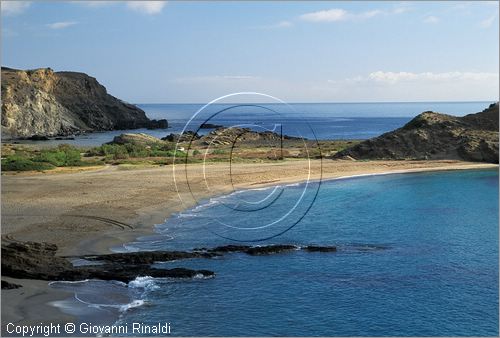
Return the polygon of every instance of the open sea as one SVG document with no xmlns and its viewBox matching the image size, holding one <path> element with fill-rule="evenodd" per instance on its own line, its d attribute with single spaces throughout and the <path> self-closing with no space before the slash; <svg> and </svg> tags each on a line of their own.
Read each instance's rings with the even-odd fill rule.
<svg viewBox="0 0 500 338">
<path fill-rule="evenodd" d="M 241 253 L 228 254 L 218 259 L 197 259 L 157 264 L 157 268 L 183 267 L 214 270 L 217 276 L 210 279 L 196 278 L 189 280 L 154 279 L 144 276 L 128 284 L 85 280 L 79 283 L 52 283 L 53 287 L 74 292 L 76 297 L 57 303 L 63 310 L 95 324 L 155 323 L 170 323 L 171 335 L 184 336 L 498 336 L 499 321 L 498 267 L 499 183 L 497 170 L 471 170 L 370 176 L 306 183 L 243 191 L 202 201 L 198 206 L 173 216 L 164 223 L 156 226 L 156 235 L 144 237 L 115 250 L 120 251 L 189 249 L 236 243 L 222 237 L 239 240 L 265 238 L 287 230 L 290 224 L 296 224 L 281 235 L 257 244 L 336 245 L 339 251 L 332 253 L 312 253 L 302 250 L 267 256 L 251 256 Z"/>
<path fill-rule="evenodd" d="M 46 146 L 51 146 L 64 143 L 79 146 L 96 146 L 112 141 L 114 137 L 123 133 L 144 133 L 161 138 L 171 133 L 180 133 L 186 126 L 186 130 L 196 130 L 204 122 L 226 126 L 238 126 L 249 127 L 257 131 L 273 130 L 276 125 L 283 126 L 283 134 L 311 139 L 367 139 L 401 127 L 415 116 L 424 111 L 434 111 L 459 116 L 478 112 L 488 107 L 491 102 L 411 102 L 405 103 L 293 103 L 288 105 L 267 103 L 249 106 L 234 104 L 213 104 L 203 110 L 191 123 L 186 124 L 194 114 L 203 107 L 203 104 L 138 104 L 151 119 L 167 119 L 169 123 L 169 128 L 153 130 L 143 129 L 100 132 L 77 135 L 74 140 L 20 141 L 20 143 L 34 143 Z M 202 135 L 211 130 L 204 129 L 197 131 Z"/>
</svg>

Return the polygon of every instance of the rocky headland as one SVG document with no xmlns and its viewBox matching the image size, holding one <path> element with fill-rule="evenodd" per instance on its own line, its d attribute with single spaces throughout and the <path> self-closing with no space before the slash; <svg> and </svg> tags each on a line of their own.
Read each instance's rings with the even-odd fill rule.
<svg viewBox="0 0 500 338">
<path fill-rule="evenodd" d="M 482 112 L 459 117 L 429 111 L 420 114 L 401 128 L 372 139 L 367 140 L 355 146 L 339 152 L 332 158 L 343 158 L 379 160 L 383 159 L 396 160 L 410 159 L 415 160 L 440 160 L 445 159 L 495 163 L 499 163 L 499 103 L 494 103 Z"/>
<path fill-rule="evenodd" d="M 49 68 L 45 68 L 30 70 L 20 70 L 2 67 L 1 71 L 2 107 L 1 123 L 2 129 L 2 137 L 6 139 L 27 138 L 43 139 L 49 137 L 64 136 L 86 132 L 146 128 L 168 128 L 167 120 L 149 120 L 144 111 L 134 105 L 125 102 L 109 94 L 104 86 L 99 83 L 96 79 L 86 74 L 77 72 L 55 72 Z"/>
</svg>

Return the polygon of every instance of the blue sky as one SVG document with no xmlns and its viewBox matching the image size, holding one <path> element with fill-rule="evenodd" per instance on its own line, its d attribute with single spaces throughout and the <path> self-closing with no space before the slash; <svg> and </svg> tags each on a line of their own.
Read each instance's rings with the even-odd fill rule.
<svg viewBox="0 0 500 338">
<path fill-rule="evenodd" d="M 499 44 L 498 2 L 212 2 L 136 2 L 106 1 L 36 2 L 2 1 L 2 65 L 22 69 L 45 67 L 84 72 L 97 78 L 113 95 L 134 103 L 189 102 L 202 103 L 233 92 L 248 91 L 262 92 L 292 102 L 449 101 L 498 100 Z"/>
</svg>

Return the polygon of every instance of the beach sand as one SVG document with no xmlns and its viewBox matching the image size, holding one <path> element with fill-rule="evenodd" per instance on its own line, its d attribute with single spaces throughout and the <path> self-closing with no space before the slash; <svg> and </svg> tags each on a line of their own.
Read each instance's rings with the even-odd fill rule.
<svg viewBox="0 0 500 338">
<path fill-rule="evenodd" d="M 175 180 L 172 166 L 145 168 L 118 166 L 110 166 L 77 171 L 60 170 L 46 173 L 19 173 L 2 175 L 2 239 L 4 243 L 10 241 L 44 241 L 58 244 L 60 255 L 100 254 L 110 252 L 110 248 L 131 241 L 137 237 L 152 232 L 154 224 L 162 223 L 172 214 L 194 205 L 201 199 L 230 192 L 234 190 L 304 181 L 362 175 L 386 173 L 491 168 L 498 165 L 445 160 L 435 161 L 402 161 L 288 160 L 283 162 L 234 164 L 220 163 L 175 165 Z M 55 308 L 47 305 L 50 301 L 69 296 L 50 289 L 44 281 L 11 280 L 26 287 L 14 290 L 2 290 L 2 326 L 9 322 L 53 321 L 58 317 L 63 323 L 66 319 Z"/>
</svg>

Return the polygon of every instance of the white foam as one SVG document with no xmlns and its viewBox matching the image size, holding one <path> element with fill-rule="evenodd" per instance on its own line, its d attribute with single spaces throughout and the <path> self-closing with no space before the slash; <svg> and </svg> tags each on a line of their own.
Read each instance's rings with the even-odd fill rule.
<svg viewBox="0 0 500 338">
<path fill-rule="evenodd" d="M 74 284 L 85 283 L 91 281 L 88 279 L 84 279 L 86 280 L 72 281 L 53 281 L 48 283 L 49 286 L 51 286 L 59 284 Z"/>
<path fill-rule="evenodd" d="M 156 282 L 154 278 L 149 276 L 141 276 L 137 277 L 128 283 L 128 287 L 133 288 L 140 288 L 146 290 L 151 291 L 159 289 L 159 287 L 156 283 Z"/>
<path fill-rule="evenodd" d="M 127 304 L 123 305 L 120 306 L 119 309 L 120 312 L 125 312 L 133 308 L 139 307 L 144 305 L 147 303 L 143 300 L 133 300 L 133 301 Z"/>
<path fill-rule="evenodd" d="M 134 300 L 129 303 L 125 304 L 104 304 L 87 302 L 79 298 L 77 294 L 76 295 L 75 293 L 74 298 L 81 303 L 87 305 L 88 307 L 100 309 L 103 308 L 115 308 L 119 310 L 120 312 L 124 312 L 130 309 L 142 306 L 147 303 L 143 300 Z"/>
<path fill-rule="evenodd" d="M 192 278 L 195 279 L 210 279 L 214 278 L 213 274 L 212 276 L 206 276 L 200 273 L 198 273 Z"/>
</svg>

